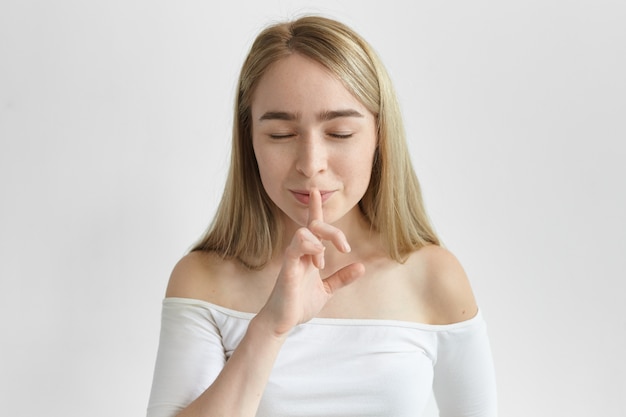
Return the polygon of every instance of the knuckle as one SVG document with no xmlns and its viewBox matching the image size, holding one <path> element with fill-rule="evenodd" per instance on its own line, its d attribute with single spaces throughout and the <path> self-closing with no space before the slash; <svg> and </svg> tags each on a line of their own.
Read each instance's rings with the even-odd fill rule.
<svg viewBox="0 0 626 417">
<path fill-rule="evenodd" d="M 314 219 L 310 221 L 308 227 L 311 228 L 318 228 L 321 223 L 321 221 L 317 219 Z"/>
<path fill-rule="evenodd" d="M 299 246 L 310 240 L 310 232 L 305 228 L 300 228 L 295 232 L 294 239 L 295 243 Z"/>
<path fill-rule="evenodd" d="M 296 231 L 295 236 L 299 239 L 305 239 L 307 236 L 307 229 L 305 228 L 300 228 Z"/>
<path fill-rule="evenodd" d="M 342 231 L 338 229 L 334 229 L 331 233 L 334 238 L 338 239 L 342 239 L 344 236 L 343 232 Z"/>
</svg>

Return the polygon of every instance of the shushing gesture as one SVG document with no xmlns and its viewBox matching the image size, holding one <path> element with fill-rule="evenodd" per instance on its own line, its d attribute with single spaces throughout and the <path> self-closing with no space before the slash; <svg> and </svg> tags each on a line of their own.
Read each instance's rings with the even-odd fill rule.
<svg viewBox="0 0 626 417">
<path fill-rule="evenodd" d="M 360 263 L 350 263 L 323 279 L 319 271 L 325 267 L 324 248 L 322 241 L 330 241 L 339 252 L 346 253 L 352 251 L 343 232 L 339 229 L 324 222 L 321 193 L 316 188 L 310 191 L 307 227 L 302 227 L 297 230 L 285 252 L 282 267 L 273 290 L 266 304 L 259 314 L 264 314 L 276 335 L 285 336 L 294 326 L 308 321 L 320 311 L 336 291 L 363 275 L 365 267 Z"/>
</svg>

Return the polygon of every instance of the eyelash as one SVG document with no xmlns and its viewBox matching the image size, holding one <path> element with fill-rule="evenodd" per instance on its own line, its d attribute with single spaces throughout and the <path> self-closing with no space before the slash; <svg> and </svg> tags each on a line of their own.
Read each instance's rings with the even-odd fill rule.
<svg viewBox="0 0 626 417">
<path fill-rule="evenodd" d="M 353 133 L 342 134 L 336 133 L 329 133 L 328 136 L 338 139 L 348 139 L 352 137 Z M 270 138 L 275 139 L 285 139 L 290 138 L 296 136 L 295 134 L 269 134 Z"/>
<path fill-rule="evenodd" d="M 338 139 L 347 139 L 353 136 L 353 134 L 352 133 L 342 134 L 336 133 L 332 133 L 328 135 L 330 136 Z"/>
</svg>

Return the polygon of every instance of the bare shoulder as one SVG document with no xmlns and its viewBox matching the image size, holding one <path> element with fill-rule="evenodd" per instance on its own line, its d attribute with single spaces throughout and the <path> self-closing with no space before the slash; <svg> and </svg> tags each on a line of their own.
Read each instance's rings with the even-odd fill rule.
<svg viewBox="0 0 626 417">
<path fill-rule="evenodd" d="M 166 297 L 188 298 L 201 300 L 235 310 L 254 313 L 262 307 L 271 291 L 274 281 L 266 278 L 271 275 L 249 270 L 235 260 L 225 259 L 214 253 L 201 251 L 194 251 L 183 257 L 176 265 L 172 271 L 166 292 Z"/>
<path fill-rule="evenodd" d="M 207 301 L 214 301 L 212 294 L 220 287 L 219 278 L 222 275 L 220 270 L 224 269 L 224 265 L 225 261 L 215 254 L 201 251 L 194 251 L 184 256 L 175 266 L 171 274 L 166 292 L 166 297 L 174 297 L 200 299 Z"/>
<path fill-rule="evenodd" d="M 422 248 L 412 254 L 407 262 L 416 272 L 422 288 L 423 301 L 427 306 L 432 324 L 449 324 L 464 321 L 474 317 L 478 310 L 475 298 L 467 275 L 460 262 L 449 250 L 437 245 L 430 245 Z"/>
</svg>

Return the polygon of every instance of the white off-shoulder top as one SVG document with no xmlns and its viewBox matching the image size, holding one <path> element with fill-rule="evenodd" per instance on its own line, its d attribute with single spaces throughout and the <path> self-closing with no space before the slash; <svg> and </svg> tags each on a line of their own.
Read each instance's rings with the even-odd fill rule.
<svg viewBox="0 0 626 417">
<path fill-rule="evenodd" d="M 446 325 L 432 325 L 390 320 L 316 318 L 293 329 L 280 351 L 258 409 L 257 417 L 369 417 L 419 417 L 434 391 L 441 417 L 496 417 L 496 389 L 493 365 L 485 322 L 480 311 L 475 317 L 463 322 Z M 215 379 L 242 339 L 254 314 L 236 311 L 203 301 L 183 298 L 166 298 L 163 302 L 161 334 L 147 416 L 152 417 L 171 417 L 199 396 Z"/>
</svg>

